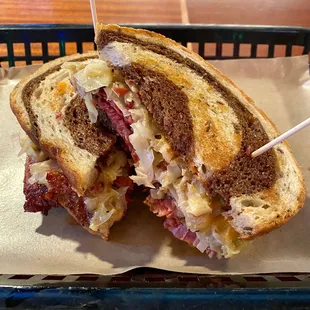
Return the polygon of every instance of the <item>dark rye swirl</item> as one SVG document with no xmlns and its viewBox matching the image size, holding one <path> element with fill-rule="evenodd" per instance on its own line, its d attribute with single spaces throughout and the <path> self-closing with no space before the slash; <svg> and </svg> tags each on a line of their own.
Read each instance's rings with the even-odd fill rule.
<svg viewBox="0 0 310 310">
<path fill-rule="evenodd" d="M 96 42 L 101 58 L 108 62 L 121 73 L 126 80 L 130 80 L 137 88 L 142 103 L 147 109 L 158 128 L 167 140 L 177 156 L 181 156 L 204 183 L 211 197 L 220 195 L 230 209 L 224 214 L 230 223 L 243 239 L 248 239 L 271 230 L 286 222 L 304 204 L 304 187 L 300 171 L 287 145 L 283 143 L 274 150 L 269 151 L 254 159 L 249 156 L 251 152 L 263 145 L 279 133 L 271 122 L 237 86 L 203 59 L 175 42 L 160 35 L 147 31 L 121 27 L 114 25 L 99 25 L 97 29 Z"/>
<path fill-rule="evenodd" d="M 68 77 L 69 73 L 60 66 L 65 62 L 78 62 L 93 58 L 97 58 L 97 54 L 93 52 L 86 54 L 78 54 L 57 59 L 49 63 L 45 64 L 37 71 L 20 82 L 14 89 L 11 95 L 11 106 L 13 111 L 24 130 L 38 147 L 42 149 L 50 158 L 56 159 L 63 170 L 66 176 L 77 191 L 82 195 L 94 182 L 98 175 L 97 164 L 99 160 L 107 155 L 116 141 L 115 137 L 102 130 L 98 124 L 91 124 L 89 120 L 87 109 L 84 101 L 81 97 L 75 94 Z M 65 96 L 70 97 L 66 103 L 64 101 Z M 61 82 L 63 79 L 67 83 Z"/>
</svg>

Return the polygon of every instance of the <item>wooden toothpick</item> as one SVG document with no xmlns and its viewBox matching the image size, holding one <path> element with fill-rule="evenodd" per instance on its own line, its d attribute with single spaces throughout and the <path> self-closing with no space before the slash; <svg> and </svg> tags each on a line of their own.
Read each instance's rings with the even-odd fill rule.
<svg viewBox="0 0 310 310">
<path fill-rule="evenodd" d="M 90 4 L 92 17 L 93 25 L 95 33 L 96 33 L 96 26 L 98 21 L 96 8 L 96 4 L 95 0 L 90 0 Z"/>
<path fill-rule="evenodd" d="M 284 140 L 295 134 L 301 130 L 305 128 L 310 125 L 310 118 L 307 119 L 291 129 L 281 135 L 268 143 L 252 153 L 251 156 L 254 158 L 258 156 L 267 151 L 276 145 L 280 143 Z"/>
</svg>

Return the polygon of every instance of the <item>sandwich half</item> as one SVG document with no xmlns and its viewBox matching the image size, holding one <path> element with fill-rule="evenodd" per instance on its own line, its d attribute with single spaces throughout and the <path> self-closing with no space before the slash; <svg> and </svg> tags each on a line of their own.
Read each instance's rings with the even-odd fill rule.
<svg viewBox="0 0 310 310">
<path fill-rule="evenodd" d="M 14 89 L 10 99 L 11 107 L 27 137 L 22 139 L 22 152 L 27 154 L 25 170 L 24 191 L 26 198 L 24 207 L 25 211 L 47 213 L 51 208 L 62 206 L 74 217 L 79 224 L 93 234 L 98 234 L 107 240 L 109 233 L 110 227 L 124 216 L 127 206 L 127 196 L 132 188 L 132 182 L 128 176 L 130 170 L 127 155 L 122 149 L 115 136 L 109 133 L 98 123 L 91 123 L 85 101 L 82 97 L 78 95 L 71 84 L 68 70 L 61 68 L 64 62 L 82 66 L 84 61 L 91 62 L 99 61 L 95 52 L 86 54 L 63 57 L 42 66 L 38 71 L 22 80 Z"/>
<path fill-rule="evenodd" d="M 255 106 L 252 100 L 229 79 L 202 58 L 171 40 L 153 32 L 110 25 L 97 25 L 96 41 L 100 60 L 81 68 L 69 63 L 63 66 L 69 71 L 75 88 L 88 103 L 89 120 L 95 124 L 100 113 L 105 125 L 121 137 L 132 157 L 136 175 L 130 178 L 138 185 L 142 185 L 150 191 L 146 202 L 154 214 L 164 218 L 164 226 L 172 232 L 175 237 L 184 241 L 210 256 L 230 257 L 238 253 L 246 242 L 285 224 L 303 206 L 305 195 L 304 182 L 299 168 L 287 144 L 283 143 L 255 158 L 251 158 L 251 153 L 278 135 L 278 131 L 266 115 Z"/>
</svg>

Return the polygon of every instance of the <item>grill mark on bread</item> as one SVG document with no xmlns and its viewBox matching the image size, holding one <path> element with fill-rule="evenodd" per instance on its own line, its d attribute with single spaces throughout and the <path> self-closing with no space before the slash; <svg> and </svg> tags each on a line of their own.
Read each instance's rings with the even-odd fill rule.
<svg viewBox="0 0 310 310">
<path fill-rule="evenodd" d="M 70 104 L 66 110 L 64 115 L 63 122 L 64 126 L 68 128 L 73 139 L 75 143 L 78 147 L 86 150 L 90 153 L 99 157 L 105 156 L 115 143 L 116 139 L 112 134 L 106 134 L 104 130 L 98 125 L 100 123 L 91 124 L 88 116 L 88 111 L 84 101 L 81 96 L 77 96 L 71 100 Z"/>
<path fill-rule="evenodd" d="M 153 116 L 154 121 L 159 129 L 165 136 L 176 155 L 181 156 L 189 160 L 193 154 L 193 126 L 191 116 L 188 107 L 188 97 L 172 82 L 162 74 L 144 67 L 138 64 L 133 64 L 129 66 L 118 67 L 118 69 L 123 76 L 134 84 L 139 90 L 139 96 L 142 102 Z"/>
<path fill-rule="evenodd" d="M 276 179 L 276 172 L 278 168 L 276 162 L 274 150 L 270 150 L 259 156 L 253 159 L 245 154 L 249 146 L 255 150 L 269 141 L 268 137 L 261 124 L 242 104 L 229 89 L 226 88 L 213 77 L 210 73 L 201 66 L 190 59 L 182 56 L 178 53 L 164 46 L 144 41 L 123 33 L 121 29 L 117 31 L 105 30 L 99 32 L 96 42 L 99 50 L 103 49 L 105 45 L 113 41 L 136 44 L 142 48 L 164 56 L 184 65 L 194 71 L 212 86 L 216 91 L 220 92 L 225 100 L 234 111 L 238 119 L 243 138 L 240 150 L 228 167 L 214 172 L 212 177 L 208 181 L 208 185 L 212 193 L 221 195 L 227 202 L 231 196 L 238 196 L 244 194 L 250 194 L 270 188 L 274 183 Z M 134 64 L 130 67 L 134 68 L 137 64 Z M 181 133 L 183 128 L 179 127 Z M 155 120 L 156 122 L 156 115 L 154 115 Z M 138 70 L 135 74 L 139 74 Z"/>
</svg>

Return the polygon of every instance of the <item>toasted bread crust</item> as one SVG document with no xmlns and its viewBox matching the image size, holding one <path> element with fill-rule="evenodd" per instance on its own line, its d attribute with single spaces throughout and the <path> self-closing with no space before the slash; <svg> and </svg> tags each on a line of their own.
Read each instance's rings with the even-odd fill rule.
<svg viewBox="0 0 310 310">
<path fill-rule="evenodd" d="M 18 84 L 16 85 L 10 95 L 10 105 L 11 109 L 18 120 L 22 128 L 25 132 L 38 147 L 40 147 L 36 138 L 33 134 L 31 129 L 31 125 L 29 117 L 27 113 L 25 113 L 24 108 L 17 104 L 17 102 L 16 97 L 22 85 L 20 83 L 24 83 L 28 77 L 26 77 Z"/>
<path fill-rule="evenodd" d="M 267 234 L 276 229 L 282 226 L 288 222 L 291 218 L 297 214 L 300 209 L 304 206 L 304 202 L 306 197 L 306 189 L 304 183 L 298 197 L 297 198 L 297 202 L 292 212 L 288 212 L 286 213 L 278 219 L 276 219 L 268 225 L 265 225 L 258 228 L 254 233 L 250 235 L 240 234 L 240 239 L 245 240 L 252 240 L 256 238 L 257 237 Z M 303 179 L 301 179 L 301 183 L 303 183 Z"/>
</svg>

